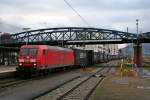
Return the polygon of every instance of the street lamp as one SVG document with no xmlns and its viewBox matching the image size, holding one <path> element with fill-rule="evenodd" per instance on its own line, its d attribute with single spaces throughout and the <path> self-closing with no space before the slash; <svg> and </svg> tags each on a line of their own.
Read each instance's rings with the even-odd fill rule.
<svg viewBox="0 0 150 100">
<path fill-rule="evenodd" d="M 137 31 L 137 37 L 138 35 L 138 26 L 139 22 L 138 24 L 139 20 L 140 19 L 136 19 Z"/>
</svg>

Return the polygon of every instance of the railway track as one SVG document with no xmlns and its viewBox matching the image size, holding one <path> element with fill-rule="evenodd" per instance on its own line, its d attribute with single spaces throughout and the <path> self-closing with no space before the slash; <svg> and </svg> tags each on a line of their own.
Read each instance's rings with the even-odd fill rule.
<svg viewBox="0 0 150 100">
<path fill-rule="evenodd" d="M 9 87 L 18 85 L 22 83 L 29 82 L 30 81 L 39 80 L 52 77 L 58 74 L 62 74 L 68 72 L 70 72 L 70 70 L 62 72 L 60 72 L 52 73 L 46 76 L 35 77 L 27 79 L 17 78 L 18 77 L 4 78 L 0 79 L 0 91 L 5 88 L 9 88 Z"/>
<path fill-rule="evenodd" d="M 66 82 L 66 83 L 59 86 L 54 89 L 42 94 L 41 95 L 34 98 L 32 99 L 35 100 L 72 100 L 76 99 L 81 100 L 88 100 L 89 96 L 92 94 L 95 89 L 102 81 L 109 72 L 111 69 L 111 67 L 107 68 L 109 67 L 105 68 L 104 67 L 102 68 L 101 68 L 96 72 L 92 74 L 89 76 L 82 76 L 75 78 L 70 81 Z"/>
<path fill-rule="evenodd" d="M 14 86 L 28 81 L 32 79 L 26 79 L 12 78 L 8 78 L 6 79 L 1 79 L 0 82 L 0 90 L 4 88 L 11 87 L 9 86 Z"/>
</svg>

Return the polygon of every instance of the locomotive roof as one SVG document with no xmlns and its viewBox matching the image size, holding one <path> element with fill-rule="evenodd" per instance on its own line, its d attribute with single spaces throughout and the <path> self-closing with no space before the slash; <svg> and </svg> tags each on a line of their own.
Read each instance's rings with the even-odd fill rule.
<svg viewBox="0 0 150 100">
<path fill-rule="evenodd" d="M 61 50 L 70 51 L 72 49 L 60 47 L 54 46 L 48 46 L 49 49 L 57 50 Z"/>
<path fill-rule="evenodd" d="M 35 47 L 39 48 L 37 47 L 47 48 L 53 50 L 58 50 L 71 51 L 73 49 L 66 48 L 55 46 L 43 45 L 24 45 L 20 48 L 30 47 L 33 48 L 37 48 Z"/>
</svg>

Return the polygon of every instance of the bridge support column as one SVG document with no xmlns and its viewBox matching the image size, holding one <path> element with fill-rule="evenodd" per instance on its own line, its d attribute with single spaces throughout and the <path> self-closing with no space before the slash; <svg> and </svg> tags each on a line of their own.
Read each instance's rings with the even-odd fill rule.
<svg viewBox="0 0 150 100">
<path fill-rule="evenodd" d="M 139 43 L 134 43 L 134 62 L 137 66 L 138 67 L 142 67 L 143 60 L 142 51 L 142 45 Z"/>
</svg>

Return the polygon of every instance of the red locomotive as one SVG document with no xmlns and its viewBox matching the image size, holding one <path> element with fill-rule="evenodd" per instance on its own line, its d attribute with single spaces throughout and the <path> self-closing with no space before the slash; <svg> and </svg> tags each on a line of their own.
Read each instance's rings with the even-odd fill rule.
<svg viewBox="0 0 150 100">
<path fill-rule="evenodd" d="M 74 54 L 72 49 L 63 48 L 61 47 L 57 47 L 45 45 L 23 45 L 22 47 L 21 45 L 20 51 L 18 57 L 18 66 L 17 71 L 23 73 L 31 74 L 32 73 L 36 73 L 43 70 L 54 68 L 67 66 L 71 66 L 74 65 Z"/>
</svg>

